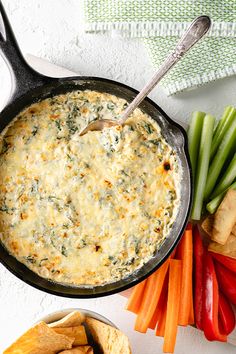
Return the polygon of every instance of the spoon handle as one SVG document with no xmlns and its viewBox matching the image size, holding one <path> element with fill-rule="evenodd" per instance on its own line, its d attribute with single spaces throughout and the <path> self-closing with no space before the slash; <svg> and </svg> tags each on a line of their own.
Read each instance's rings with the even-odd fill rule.
<svg viewBox="0 0 236 354">
<path fill-rule="evenodd" d="M 157 84 L 176 63 L 184 56 L 191 47 L 195 44 L 206 34 L 209 29 L 211 25 L 211 19 L 207 16 L 199 16 L 192 22 L 177 44 L 175 50 L 168 56 L 159 69 L 155 74 L 151 80 L 140 92 L 128 106 L 124 112 L 120 120 L 120 124 L 123 124 L 127 120 L 129 116 L 152 90 Z"/>
</svg>

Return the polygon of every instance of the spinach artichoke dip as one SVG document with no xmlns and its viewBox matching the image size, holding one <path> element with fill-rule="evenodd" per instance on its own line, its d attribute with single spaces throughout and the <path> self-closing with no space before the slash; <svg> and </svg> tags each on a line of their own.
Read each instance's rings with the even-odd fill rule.
<svg viewBox="0 0 236 354">
<path fill-rule="evenodd" d="M 79 132 L 92 120 L 105 118 L 110 119 L 118 118 L 128 104 L 125 100 L 109 94 L 86 90 L 59 95 L 33 104 L 18 115 L 15 119 L 1 134 L 0 149 L 0 238 L 9 253 L 39 275 L 53 281 L 75 286 L 82 285 L 99 285 L 123 279 L 146 263 L 154 254 L 171 229 L 179 207 L 181 177 L 182 169 L 176 152 L 165 140 L 157 123 L 139 109 L 131 115 L 124 127 L 117 126 L 79 136 Z"/>
</svg>

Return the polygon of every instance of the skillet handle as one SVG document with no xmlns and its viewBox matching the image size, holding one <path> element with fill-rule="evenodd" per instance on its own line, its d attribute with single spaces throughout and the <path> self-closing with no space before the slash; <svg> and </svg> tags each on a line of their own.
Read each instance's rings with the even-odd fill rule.
<svg viewBox="0 0 236 354">
<path fill-rule="evenodd" d="M 13 32 L 5 11 L 3 6 L 1 0 L 0 1 L 0 53 L 7 65 L 9 69 L 11 74 L 12 84 L 12 88 L 9 102 L 14 99 L 19 97 L 28 91 L 32 89 L 42 85 L 49 81 L 50 79 L 40 74 L 30 67 L 24 58 L 20 50 Z"/>
</svg>

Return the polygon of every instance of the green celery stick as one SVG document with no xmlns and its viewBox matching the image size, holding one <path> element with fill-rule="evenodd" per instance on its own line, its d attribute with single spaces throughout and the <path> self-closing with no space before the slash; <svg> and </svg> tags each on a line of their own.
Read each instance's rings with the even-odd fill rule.
<svg viewBox="0 0 236 354">
<path fill-rule="evenodd" d="M 228 130 L 234 119 L 236 119 L 236 109 L 232 106 L 227 106 L 224 111 L 223 115 L 217 126 L 213 136 L 211 151 L 210 159 L 212 160 L 216 152 L 216 151 L 222 140 L 222 139 L 226 132 Z"/>
<path fill-rule="evenodd" d="M 198 157 L 198 153 L 200 141 L 203 122 L 203 117 L 204 119 L 205 113 L 203 112 L 196 111 L 192 113 L 190 124 L 188 131 L 188 147 L 192 169 L 193 179 L 195 179 L 196 171 L 196 166 Z"/>
<path fill-rule="evenodd" d="M 229 154 L 232 150 L 232 149 L 236 144 L 236 119 L 235 119 L 225 134 L 217 150 L 214 158 L 210 165 L 207 180 L 204 199 L 208 200 L 212 192 L 224 164 L 227 159 Z"/>
<path fill-rule="evenodd" d="M 228 167 L 217 185 L 211 197 L 212 200 L 214 198 L 228 188 L 236 178 L 236 154 L 235 154 L 230 163 Z"/>
<path fill-rule="evenodd" d="M 195 182 L 195 187 L 193 203 L 191 218 L 195 220 L 200 220 L 203 202 L 205 186 L 206 183 L 209 164 L 211 144 L 212 140 L 214 125 L 215 119 L 212 115 L 208 114 L 203 118 L 203 124 L 200 142 L 197 168 Z"/>
<path fill-rule="evenodd" d="M 228 189 L 235 189 L 236 191 L 236 180 L 235 182 L 228 187 L 228 188 L 218 195 L 213 199 L 206 205 L 206 209 L 212 214 L 216 212 L 217 209 L 224 197 Z"/>
<path fill-rule="evenodd" d="M 224 110 L 223 115 L 219 121 L 218 122 L 213 134 L 213 139 L 217 136 L 222 128 L 222 127 L 224 124 L 226 119 L 230 112 L 234 107 L 232 106 L 226 106 Z"/>
</svg>

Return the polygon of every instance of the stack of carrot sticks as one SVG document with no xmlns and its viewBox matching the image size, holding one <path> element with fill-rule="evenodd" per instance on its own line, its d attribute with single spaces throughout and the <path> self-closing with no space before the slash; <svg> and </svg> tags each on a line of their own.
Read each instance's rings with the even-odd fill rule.
<svg viewBox="0 0 236 354">
<path fill-rule="evenodd" d="M 148 328 L 155 330 L 156 335 L 164 338 L 163 353 L 173 353 L 175 347 L 178 325 L 186 326 L 189 324 L 194 324 L 194 313 L 193 302 L 192 279 L 193 253 L 192 228 L 189 224 L 179 244 L 174 252 L 162 265 L 160 268 L 144 281 L 135 286 L 127 304 L 126 309 L 136 314 L 135 330 L 145 334 Z"/>
</svg>

